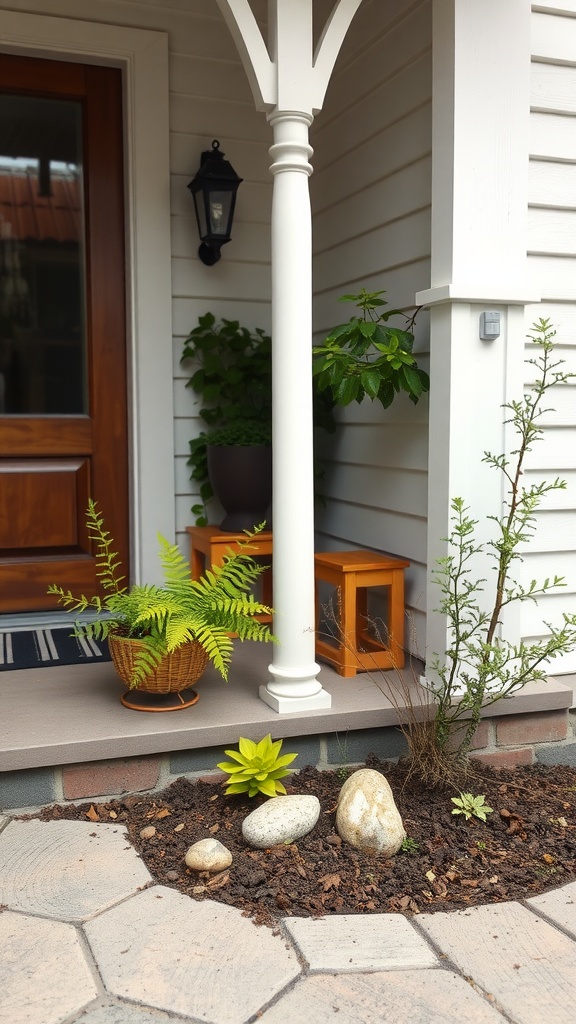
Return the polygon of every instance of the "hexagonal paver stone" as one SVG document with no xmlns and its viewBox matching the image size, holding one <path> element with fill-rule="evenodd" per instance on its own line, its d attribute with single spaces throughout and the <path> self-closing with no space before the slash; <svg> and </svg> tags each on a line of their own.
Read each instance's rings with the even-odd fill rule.
<svg viewBox="0 0 576 1024">
<path fill-rule="evenodd" d="M 417 932 L 407 919 L 399 914 L 378 915 L 347 915 L 328 917 L 317 920 L 298 918 L 287 918 L 284 922 L 290 934 L 312 970 L 339 971 L 359 971 L 434 967 L 438 965 L 438 960 L 428 944 Z"/>
<path fill-rule="evenodd" d="M 527 904 L 537 912 L 542 914 L 567 931 L 576 938 L 576 881 L 560 888 L 527 900 Z"/>
<path fill-rule="evenodd" d="M 462 979 L 445 970 L 432 969 L 428 970 L 393 971 L 382 973 L 330 975 L 312 975 L 298 983 L 258 1019 L 258 1024 L 284 1024 L 307 1021 L 316 1024 L 381 1024 L 385 1021 L 391 1024 L 489 1024 L 505 1024 L 504 1018 L 494 1009 Z"/>
<path fill-rule="evenodd" d="M 556 1024 L 573 1024 L 576 1016 L 576 943 L 518 903 L 509 903 L 476 907 L 470 910 L 418 916 L 419 925 L 465 976 L 492 995 L 500 1007 L 518 1024 L 541 1024 L 547 1020 Z"/>
<path fill-rule="evenodd" d="M 0 914 L 0 1020 L 6 1024 L 58 1024 L 80 1010 L 97 996 L 97 988 L 81 948 L 77 931 L 72 925 L 22 915 L 5 911 Z"/>
<path fill-rule="evenodd" d="M 35 819 L 28 821 L 12 821 L 0 835 L 0 902 L 13 909 L 71 921 L 80 921 L 132 894 L 151 881 L 150 874 L 128 841 L 126 831 L 123 827 L 76 821 L 41 822 Z"/>
<path fill-rule="evenodd" d="M 148 1007 L 136 1007 L 125 1004 L 115 1003 L 90 1010 L 77 1019 L 76 1024 L 167 1024 L 174 1021 L 174 1017 Z"/>
<path fill-rule="evenodd" d="M 239 1024 L 249 1018 L 298 975 L 300 970 L 295 953 L 284 940 L 265 927 L 257 927 L 237 910 L 211 901 L 197 902 L 169 888 L 158 886 L 147 890 L 87 923 L 84 928 L 107 990 L 119 997 L 214 1024 Z"/>
</svg>

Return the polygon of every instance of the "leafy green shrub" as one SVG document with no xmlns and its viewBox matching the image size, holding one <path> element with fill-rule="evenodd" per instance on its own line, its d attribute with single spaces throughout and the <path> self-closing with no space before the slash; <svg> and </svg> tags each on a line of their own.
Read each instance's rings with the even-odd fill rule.
<svg viewBox="0 0 576 1024">
<path fill-rule="evenodd" d="M 412 353 L 414 336 L 411 330 L 389 325 L 388 321 L 393 317 L 403 317 L 408 328 L 412 326 L 418 311 L 411 317 L 399 310 L 393 309 L 382 312 L 382 307 L 388 304 L 381 297 L 385 291 L 370 293 L 363 288 L 360 293 L 342 295 L 339 301 L 354 303 L 361 313 L 333 329 L 321 345 L 313 346 L 313 373 L 316 389 L 321 393 L 328 392 L 334 404 L 345 406 L 353 401 L 360 402 L 366 397 L 380 402 L 385 409 L 391 405 L 397 393 L 404 391 L 415 404 L 429 388 L 429 376 L 419 367 Z"/>
<path fill-rule="evenodd" d="M 564 615 L 562 625 L 546 624 L 550 636 L 537 642 L 512 644 L 500 631 L 503 610 L 509 605 L 533 601 L 566 583 L 558 576 L 524 584 L 512 576 L 513 563 L 522 562 L 522 550 L 532 538 L 536 525 L 536 513 L 543 499 L 549 492 L 567 488 L 564 480 L 533 482 L 524 474 L 526 457 L 543 434 L 540 420 L 547 410 L 542 404 L 550 388 L 571 383 L 576 376 L 560 369 L 563 361 L 553 359 L 555 333 L 548 320 L 539 319 L 528 336 L 537 349 L 537 356 L 526 361 L 535 371 L 534 383 L 523 397 L 504 405 L 517 437 L 514 448 L 509 455 L 486 452 L 483 461 L 502 475 L 506 494 L 501 515 L 489 517 L 494 525 L 494 539 L 489 543 L 486 556 L 493 564 L 489 579 L 475 578 L 470 569 L 471 561 L 485 549 L 476 540 L 477 522 L 461 497 L 452 499 L 451 531 L 448 539 L 448 554 L 439 561 L 434 574 L 441 591 L 440 612 L 447 617 L 448 645 L 445 655 L 433 657 L 428 684 L 437 702 L 431 737 L 438 751 L 447 751 L 449 738 L 460 730 L 460 738 L 453 757 L 461 762 L 467 753 L 484 708 L 512 694 L 529 682 L 545 679 L 549 660 L 576 648 L 576 615 Z M 493 581 L 493 594 L 486 603 L 483 597 L 485 586 Z"/>
<path fill-rule="evenodd" d="M 201 397 L 200 417 L 212 430 L 208 432 L 204 431 L 190 442 L 190 456 L 187 463 L 191 468 L 191 478 L 199 487 L 200 501 L 190 509 L 196 517 L 196 525 L 208 525 L 206 504 L 213 495 L 207 467 L 207 444 L 259 445 L 271 443 L 272 399 L 271 338 L 259 327 L 253 332 L 236 321 L 223 319 L 219 323 L 211 312 L 199 317 L 198 325 L 190 332 L 184 344 L 181 362 L 193 359 L 197 367 L 185 385 Z"/>
<path fill-rule="evenodd" d="M 225 750 L 226 755 L 233 758 L 233 762 L 221 762 L 216 766 L 230 776 L 230 781 L 226 789 L 226 795 L 247 793 L 250 798 L 260 793 L 270 797 L 286 793 L 285 787 L 278 780 L 290 774 L 285 768 L 295 760 L 297 754 L 279 755 L 283 740 L 272 742 L 270 733 L 257 744 L 247 738 L 239 738 L 239 751 Z"/>
</svg>

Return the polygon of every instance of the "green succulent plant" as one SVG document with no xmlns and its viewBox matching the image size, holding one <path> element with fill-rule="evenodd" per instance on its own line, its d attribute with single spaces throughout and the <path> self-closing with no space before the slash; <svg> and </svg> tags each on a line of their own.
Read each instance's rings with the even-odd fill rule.
<svg viewBox="0 0 576 1024">
<path fill-rule="evenodd" d="M 452 815 L 458 815 L 463 814 L 467 821 L 474 817 L 485 822 L 487 818 L 487 814 L 493 813 L 493 809 L 486 804 L 484 795 L 475 796 L 470 793 L 461 792 L 458 797 L 451 798 L 451 801 L 456 805 L 452 810 Z"/>
<path fill-rule="evenodd" d="M 279 756 L 283 740 L 273 742 L 270 733 L 257 743 L 245 738 L 239 738 L 239 750 L 224 750 L 233 761 L 220 763 L 216 766 L 230 776 L 230 781 L 225 791 L 226 795 L 247 793 L 250 798 L 260 793 L 271 798 L 286 793 L 286 789 L 279 780 L 289 774 L 285 767 L 294 761 L 298 754 L 286 754 Z"/>
</svg>

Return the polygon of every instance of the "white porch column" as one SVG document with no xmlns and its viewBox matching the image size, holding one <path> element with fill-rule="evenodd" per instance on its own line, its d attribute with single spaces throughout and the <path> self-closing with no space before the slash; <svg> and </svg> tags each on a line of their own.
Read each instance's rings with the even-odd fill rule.
<svg viewBox="0 0 576 1024">
<path fill-rule="evenodd" d="M 485 0 L 480 4 L 458 0 L 433 0 L 433 143 L 431 288 L 416 295 L 416 303 L 431 306 L 431 365 L 428 529 L 427 655 L 446 651 L 447 623 L 437 610 L 441 594 L 431 575 L 437 559 L 446 554 L 445 539 L 450 529 L 450 500 L 462 496 L 474 518 L 481 520 L 478 537 L 484 542 L 495 534 L 485 516 L 500 514 L 504 492 L 499 474 L 481 462 L 486 449 L 498 455 L 508 444 L 502 404 L 522 395 L 524 375 L 524 304 L 538 299 L 530 294 L 527 269 L 527 201 L 530 44 L 530 4 L 523 0 Z M 480 340 L 479 321 L 482 310 L 500 312 L 502 334 L 492 342 Z M 491 566 L 483 555 L 478 563 L 478 577 L 493 577 Z M 507 635 L 513 640 L 514 623 L 507 623 Z"/>
<path fill-rule="evenodd" d="M 274 535 L 273 583 L 274 631 L 279 640 L 270 669 L 271 680 L 259 689 L 261 698 L 278 713 L 330 708 L 331 698 L 317 679 L 319 668 L 315 660 L 312 376 L 311 354 L 312 338 L 311 213 L 307 180 L 312 171 L 308 130 L 315 113 L 321 109 L 329 79 L 343 39 L 361 0 L 335 0 L 317 48 L 313 53 L 313 0 L 268 0 L 268 47 L 264 42 L 248 0 L 216 0 L 235 40 L 251 84 L 257 108 L 266 112 L 275 136 L 270 150 L 274 180 L 272 216 L 273 465 L 274 469 L 273 525 Z"/>
<path fill-rule="evenodd" d="M 301 113 L 275 112 L 268 117 L 274 131 L 274 143 L 270 150 L 274 180 L 272 212 L 272 333 L 273 355 L 273 521 L 274 539 L 273 588 L 275 609 L 274 630 L 279 640 L 270 669 L 272 680 L 259 690 L 261 698 L 278 712 L 330 707 L 331 699 L 317 679 L 319 667 L 315 662 L 313 444 L 311 357 L 312 319 L 312 270 L 311 215 L 308 181 L 312 168 L 309 162 L 312 152 L 307 137 L 312 117 Z"/>
</svg>

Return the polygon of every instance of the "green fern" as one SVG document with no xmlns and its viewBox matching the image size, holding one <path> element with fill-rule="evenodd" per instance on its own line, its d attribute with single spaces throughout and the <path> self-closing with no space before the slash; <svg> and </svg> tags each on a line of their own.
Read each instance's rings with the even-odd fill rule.
<svg viewBox="0 0 576 1024">
<path fill-rule="evenodd" d="M 105 593 L 103 597 L 77 595 L 54 584 L 47 589 L 67 609 L 78 614 L 91 610 L 96 611 L 95 621 L 75 623 L 75 635 L 102 640 L 112 633 L 141 640 L 145 645 L 136 659 L 131 686 L 140 684 L 144 677 L 155 669 L 163 656 L 194 640 L 200 643 L 214 666 L 226 681 L 233 652 L 233 644 L 229 634 L 234 632 L 240 640 L 275 641 L 267 624 L 261 622 L 254 616 L 271 613 L 272 609 L 256 600 L 249 591 L 266 567 L 256 564 L 249 554 L 251 540 L 263 527 L 256 528 L 236 554 L 230 549 L 222 566 L 211 566 L 199 580 L 191 580 L 189 566 L 176 545 L 159 535 L 160 557 L 165 582 L 163 587 L 149 584 L 124 587 L 117 554 L 112 550 L 113 543 L 95 502 L 90 500 L 86 515 L 88 531 L 96 547 L 96 572 Z"/>
</svg>

